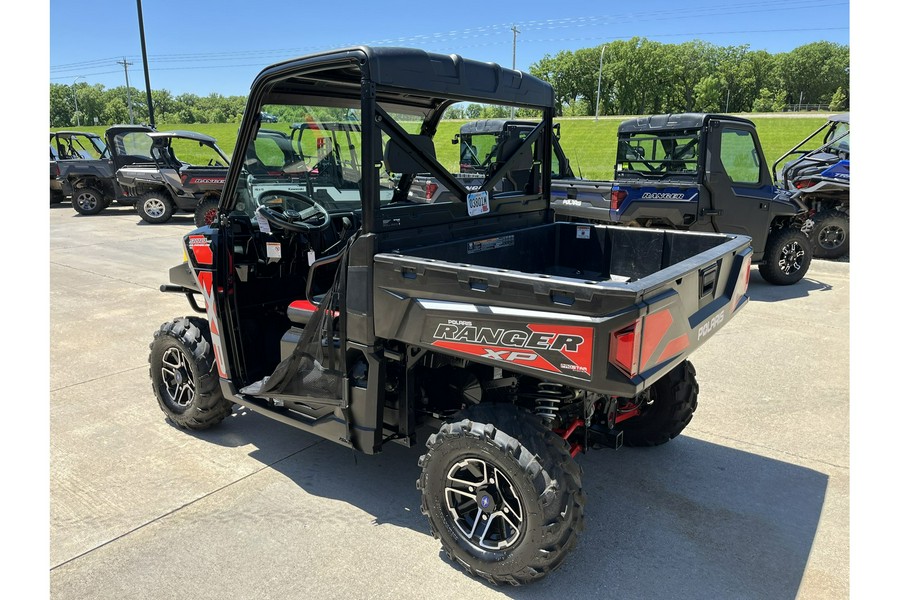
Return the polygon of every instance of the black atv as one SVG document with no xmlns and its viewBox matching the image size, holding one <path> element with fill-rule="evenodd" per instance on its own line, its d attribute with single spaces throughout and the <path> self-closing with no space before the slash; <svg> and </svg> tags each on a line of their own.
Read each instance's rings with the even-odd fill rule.
<svg viewBox="0 0 900 600">
<path fill-rule="evenodd" d="M 126 195 L 133 198 L 136 210 L 145 222 L 155 224 L 168 222 L 177 210 L 193 212 L 195 223 L 198 227 L 212 223 L 216 216 L 219 198 L 224 184 L 229 161 L 212 137 L 192 131 L 149 132 L 150 141 L 149 155 L 142 161 L 120 168 L 117 172 L 117 180 Z M 175 154 L 175 147 L 185 160 L 191 160 L 198 164 L 181 161 Z"/>
<path fill-rule="evenodd" d="M 773 164 L 773 176 L 801 202 L 809 208 L 809 218 L 803 229 L 811 239 L 815 256 L 825 258 L 839 258 L 849 253 L 850 142 L 849 113 L 831 116 L 828 121 L 800 143 L 786 153 Z M 802 149 L 809 142 L 823 131 L 827 131 L 821 143 L 812 149 Z M 783 160 L 790 158 L 779 174 L 777 167 Z"/>
<path fill-rule="evenodd" d="M 56 204 L 71 198 L 74 209 L 81 214 L 94 214 L 101 211 L 120 195 L 115 176 L 115 169 L 109 147 L 99 135 L 93 133 L 78 131 L 50 131 L 50 204 Z"/>
</svg>

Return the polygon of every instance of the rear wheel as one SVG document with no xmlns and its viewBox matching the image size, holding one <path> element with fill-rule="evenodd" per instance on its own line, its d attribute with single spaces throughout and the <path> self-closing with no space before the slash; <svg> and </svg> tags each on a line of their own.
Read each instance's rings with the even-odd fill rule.
<svg viewBox="0 0 900 600">
<path fill-rule="evenodd" d="M 623 432 L 623 445 L 635 447 L 656 446 L 667 442 L 679 435 L 691 421 L 698 403 L 699 387 L 694 366 L 688 361 L 684 361 L 656 382 L 647 390 L 635 399 L 640 411 L 639 415 L 621 422 L 618 426 Z"/>
<path fill-rule="evenodd" d="M 460 413 L 456 421 L 444 424 L 427 442 L 428 451 L 418 461 L 423 470 L 417 485 L 422 492 L 422 512 L 429 520 L 433 535 L 440 540 L 447 554 L 469 572 L 495 583 L 523 584 L 540 578 L 557 568 L 576 544 L 583 527 L 584 494 L 581 488 L 582 470 L 569 453 L 566 442 L 545 427 L 537 417 L 508 404 L 478 404 Z"/>
<path fill-rule="evenodd" d="M 136 201 L 135 206 L 139 214 L 144 221 L 153 224 L 157 224 L 167 222 L 173 216 L 175 209 L 171 198 L 167 192 L 162 190 L 155 190 L 141 195 Z"/>
<path fill-rule="evenodd" d="M 75 211 L 83 215 L 93 215 L 99 213 L 108 205 L 103 194 L 95 188 L 91 187 L 85 187 L 74 190 L 72 198 L 72 205 Z"/>
<path fill-rule="evenodd" d="M 817 214 L 813 219 L 813 227 L 810 233 L 810 238 L 812 242 L 814 255 L 823 258 L 836 258 L 846 255 L 849 251 L 849 216 L 845 213 L 838 211 L 828 211 Z"/>
<path fill-rule="evenodd" d="M 209 428 L 218 424 L 231 413 L 232 403 L 224 398 L 217 374 L 208 323 L 202 319 L 194 317 L 182 317 L 162 325 L 155 335 L 150 347 L 149 359 L 151 384 L 161 409 L 171 422 L 182 428 L 199 430 Z"/>
<path fill-rule="evenodd" d="M 215 197 L 211 197 L 201 201 L 196 208 L 194 216 L 194 220 L 196 227 L 201 227 L 212 224 L 215 221 L 218 211 L 219 198 Z"/>
<path fill-rule="evenodd" d="M 767 241 L 764 262 L 759 268 L 760 275 L 768 282 L 775 285 L 788 285 L 793 284 L 802 279 L 808 270 L 812 257 L 812 246 L 808 237 L 797 229 L 784 227 L 771 232 Z"/>
</svg>

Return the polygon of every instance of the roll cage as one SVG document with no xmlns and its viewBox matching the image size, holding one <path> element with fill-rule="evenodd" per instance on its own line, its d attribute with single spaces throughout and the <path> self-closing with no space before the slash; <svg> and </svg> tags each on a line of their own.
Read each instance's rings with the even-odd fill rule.
<svg viewBox="0 0 900 600">
<path fill-rule="evenodd" d="M 361 229 L 364 234 L 405 228 L 408 211 L 434 211 L 433 217 L 418 217 L 418 225 L 439 219 L 455 221 L 471 219 L 465 201 L 474 192 L 466 188 L 435 157 L 431 140 L 446 109 L 456 102 L 487 102 L 540 110 L 542 117 L 528 135 L 505 148 L 502 155 L 477 192 L 486 193 L 492 214 L 503 215 L 526 211 L 544 211 L 549 216 L 550 168 L 541 166 L 552 154 L 551 128 L 553 113 L 553 91 L 549 84 L 531 76 L 490 63 L 472 61 L 453 55 L 448 57 L 417 50 L 360 46 L 280 63 L 263 71 L 254 82 L 248 99 L 247 114 L 258 114 L 268 103 L 307 103 L 359 109 Z M 410 206 L 405 200 L 415 175 L 427 172 L 450 190 L 454 201 L 442 206 Z M 240 202 L 235 192 L 243 171 L 240 161 L 233 161 L 223 194 L 222 212 L 226 214 Z M 246 156 L 261 125 L 260 118 L 243 120 L 234 156 Z M 379 171 L 389 163 L 397 177 L 391 202 L 382 203 L 379 191 Z M 521 190 L 501 193 L 493 191 L 498 182 L 513 171 L 525 171 Z M 401 113 L 422 118 L 418 133 L 409 132 L 393 116 Z M 381 146 L 385 135 L 390 143 Z"/>
</svg>

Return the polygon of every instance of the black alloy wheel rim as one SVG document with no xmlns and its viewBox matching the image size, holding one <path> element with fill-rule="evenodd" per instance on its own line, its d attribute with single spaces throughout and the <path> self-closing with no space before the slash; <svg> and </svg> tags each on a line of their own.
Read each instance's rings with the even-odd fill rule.
<svg viewBox="0 0 900 600">
<path fill-rule="evenodd" d="M 830 250 L 836 249 L 844 243 L 845 239 L 845 233 L 842 227 L 832 225 L 824 228 L 823 227 L 818 236 L 818 242 L 821 247 Z"/>
<path fill-rule="evenodd" d="M 175 346 L 166 350 L 162 357 L 161 364 L 162 386 L 168 403 L 174 408 L 182 410 L 188 407 L 193 401 L 196 392 L 190 366 L 183 351 Z"/>
<path fill-rule="evenodd" d="M 785 275 L 789 275 L 800 270 L 805 259 L 805 251 L 797 241 L 786 244 L 782 249 L 781 254 L 778 264 L 780 269 Z"/>
<path fill-rule="evenodd" d="M 447 474 L 444 495 L 453 526 L 471 546 L 479 550 L 497 551 L 511 548 L 521 539 L 525 528 L 524 506 L 509 477 L 495 466 L 479 458 L 466 458 L 454 464 Z"/>
<path fill-rule="evenodd" d="M 99 201 L 95 194 L 88 192 L 80 192 L 77 197 L 76 201 L 81 208 L 85 210 L 90 210 L 94 209 L 97 205 Z"/>
</svg>

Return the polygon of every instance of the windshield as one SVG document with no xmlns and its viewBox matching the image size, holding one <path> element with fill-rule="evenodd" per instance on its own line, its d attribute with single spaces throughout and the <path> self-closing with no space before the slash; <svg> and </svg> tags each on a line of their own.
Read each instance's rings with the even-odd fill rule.
<svg viewBox="0 0 900 600">
<path fill-rule="evenodd" d="M 849 154 L 850 146 L 849 123 L 839 122 L 835 122 L 825 140 L 828 145 L 828 149 Z"/>
<path fill-rule="evenodd" d="M 617 173 L 662 178 L 669 176 L 696 176 L 698 171 L 698 158 L 699 130 L 687 130 L 685 131 L 668 131 L 657 133 L 624 133 L 620 134 L 617 152 L 616 169 Z"/>
<path fill-rule="evenodd" d="M 130 131 L 116 134 L 112 140 L 118 156 L 122 158 L 129 158 L 148 162 L 152 161 L 151 154 L 152 141 L 145 131 Z"/>
<path fill-rule="evenodd" d="M 94 160 L 108 157 L 106 145 L 99 137 L 88 136 L 84 135 L 73 134 L 67 135 L 56 136 L 55 144 L 51 141 L 51 149 L 55 145 L 57 157 L 63 159 L 83 159 Z"/>
<path fill-rule="evenodd" d="M 228 166 L 228 159 L 217 146 L 187 138 L 174 137 L 168 140 L 159 140 L 159 144 L 169 147 L 173 158 L 183 165 L 204 166 Z"/>
<path fill-rule="evenodd" d="M 342 101 L 345 106 L 264 104 L 261 112 L 280 115 L 278 122 L 265 122 L 247 148 L 237 191 L 239 201 L 235 207 L 237 211 L 253 216 L 258 206 L 275 204 L 300 211 L 313 210 L 305 198 L 312 199 L 328 210 L 355 210 L 361 207 L 361 173 L 360 151 L 361 145 L 360 111 L 358 106 Z M 390 180 L 381 181 L 382 199 L 389 201 L 393 187 Z"/>
</svg>

